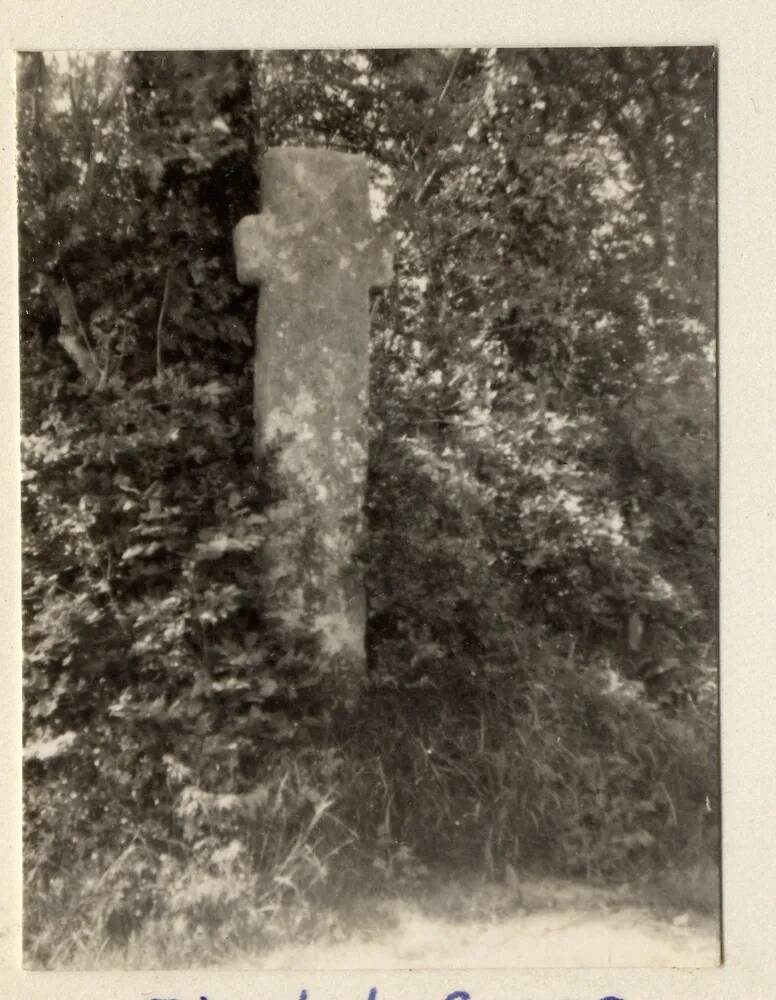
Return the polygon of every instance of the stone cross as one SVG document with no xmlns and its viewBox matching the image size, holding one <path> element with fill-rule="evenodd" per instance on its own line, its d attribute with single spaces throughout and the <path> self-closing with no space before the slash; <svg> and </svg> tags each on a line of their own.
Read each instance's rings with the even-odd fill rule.
<svg viewBox="0 0 776 1000">
<path fill-rule="evenodd" d="M 362 510 L 367 454 L 366 412 L 369 374 L 369 291 L 392 281 L 391 251 L 375 236 L 369 214 L 368 171 L 364 156 L 321 149 L 286 147 L 267 150 L 261 169 L 262 213 L 242 219 L 234 233 L 238 280 L 245 284 L 260 284 L 255 361 L 255 450 L 257 459 L 272 453 L 284 499 L 271 506 L 264 599 L 269 615 L 319 636 L 321 666 L 347 701 L 364 677 L 365 593 L 357 556 L 362 536 Z"/>
</svg>

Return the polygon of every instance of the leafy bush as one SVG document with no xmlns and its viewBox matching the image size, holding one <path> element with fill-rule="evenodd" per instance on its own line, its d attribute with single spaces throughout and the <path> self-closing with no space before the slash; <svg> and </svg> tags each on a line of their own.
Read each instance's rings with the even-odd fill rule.
<svg viewBox="0 0 776 1000">
<path fill-rule="evenodd" d="M 167 799 L 142 809 L 143 827 L 134 824 L 138 811 L 113 794 L 111 822 L 126 830 L 126 847 L 119 853 L 113 837 L 103 850 L 85 828 L 53 829 L 34 854 L 51 860 L 28 871 L 28 942 L 31 959 L 43 964 L 94 962 L 102 949 L 130 946 L 130 955 L 150 954 L 158 965 L 170 954 L 178 961 L 219 961 L 297 935 L 316 934 L 333 900 L 351 898 L 355 886 L 376 898 L 440 873 L 447 879 L 458 870 L 501 880 L 509 866 L 523 872 L 635 881 L 672 868 L 690 869 L 715 856 L 718 814 L 716 761 L 708 749 L 713 717 L 699 717 L 693 727 L 663 718 L 632 685 L 617 684 L 614 674 L 587 671 L 543 646 L 515 648 L 511 666 L 494 667 L 478 680 L 457 678 L 400 689 L 392 682 L 373 685 L 355 712 L 317 744 L 266 752 L 259 780 L 240 793 L 208 792 L 192 783 L 193 775 L 168 755 L 163 761 L 168 773 Z M 43 804 L 60 817 L 73 814 L 64 778 L 59 784 L 49 775 Z M 74 858 L 72 844 L 84 845 Z"/>
</svg>

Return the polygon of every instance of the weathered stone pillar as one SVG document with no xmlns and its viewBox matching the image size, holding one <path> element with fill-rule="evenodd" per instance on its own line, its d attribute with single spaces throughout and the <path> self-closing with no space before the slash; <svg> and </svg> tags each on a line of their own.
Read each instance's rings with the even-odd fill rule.
<svg viewBox="0 0 776 1000">
<path fill-rule="evenodd" d="M 369 214 L 367 162 L 363 156 L 318 149 L 283 147 L 268 150 L 262 163 L 262 214 L 244 218 L 235 229 L 234 239 L 239 281 L 260 286 L 255 365 L 256 456 L 272 451 L 285 500 L 269 510 L 272 535 L 265 578 L 265 602 L 270 615 L 317 633 L 322 651 L 321 670 L 331 675 L 340 695 L 348 699 L 362 681 L 364 670 L 365 599 L 362 575 L 355 558 L 362 534 L 362 510 L 367 454 L 366 410 L 369 374 L 369 289 L 390 283 L 392 271 L 391 253 L 376 239 Z"/>
</svg>

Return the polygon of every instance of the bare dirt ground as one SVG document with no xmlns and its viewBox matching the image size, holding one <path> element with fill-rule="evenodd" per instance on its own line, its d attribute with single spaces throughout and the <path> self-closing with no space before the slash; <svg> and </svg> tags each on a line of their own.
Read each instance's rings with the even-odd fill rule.
<svg viewBox="0 0 776 1000">
<path fill-rule="evenodd" d="M 335 925 L 329 935 L 314 942 L 280 947 L 258 958 L 255 964 L 264 969 L 434 969 L 550 967 L 705 967 L 717 965 L 721 959 L 717 920 L 691 911 L 661 913 L 636 904 L 624 894 L 563 882 L 537 882 L 521 888 L 519 897 L 505 908 L 502 890 L 481 890 L 476 901 L 456 890 L 431 899 L 410 901 L 398 899 L 384 901 L 358 926 Z"/>
<path fill-rule="evenodd" d="M 384 882 L 355 887 L 316 913 L 290 910 L 282 939 L 275 928 L 276 945 L 239 943 L 204 962 L 208 967 L 273 970 L 365 970 L 656 967 L 710 968 L 720 963 L 719 922 L 716 917 L 718 876 L 710 875 L 703 893 L 695 884 L 692 895 L 677 884 L 612 888 L 548 878 L 517 881 L 516 873 L 510 884 L 484 881 L 478 877 L 428 880 L 424 885 L 400 880 L 388 893 Z M 202 967 L 203 950 L 195 939 L 177 943 L 175 937 L 143 934 L 123 947 L 86 951 L 66 964 L 71 969 L 134 969 Z"/>
</svg>

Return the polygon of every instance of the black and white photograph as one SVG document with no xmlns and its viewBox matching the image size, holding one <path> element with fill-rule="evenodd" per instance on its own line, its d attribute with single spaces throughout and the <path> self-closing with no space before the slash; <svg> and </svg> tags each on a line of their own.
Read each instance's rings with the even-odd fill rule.
<svg viewBox="0 0 776 1000">
<path fill-rule="evenodd" d="M 702 44 L 609 47 L 117 50 L 27 50 L 16 55 L 23 674 L 23 946 L 25 969 L 58 971 L 167 969 L 344 970 L 717 967 L 722 959 L 718 520 L 717 47 Z"/>
</svg>

